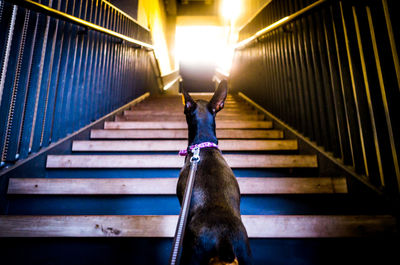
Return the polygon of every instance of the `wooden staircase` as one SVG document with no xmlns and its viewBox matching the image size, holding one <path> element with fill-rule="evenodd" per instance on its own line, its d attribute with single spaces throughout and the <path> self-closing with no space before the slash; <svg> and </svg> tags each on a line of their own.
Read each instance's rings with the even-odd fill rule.
<svg viewBox="0 0 400 265">
<path fill-rule="evenodd" d="M 168 238 L 161 252 L 165 256 L 169 251 L 179 211 L 179 207 L 175 193 L 177 178 L 184 159 L 178 156 L 178 150 L 187 147 L 187 128 L 180 96 L 161 96 L 148 99 L 115 117 L 114 121 L 104 122 L 104 129 L 93 129 L 90 133 L 90 140 L 78 140 L 73 142 L 70 154 L 48 155 L 47 160 L 47 175 L 42 178 L 11 178 L 8 185 L 9 215 L 0 217 L 0 237 L 71 237 L 75 238 L 114 237 L 161 238 Z M 319 177 L 317 155 L 300 153 L 297 139 L 286 139 L 282 130 L 274 129 L 274 123 L 233 95 L 229 95 L 225 107 L 217 116 L 217 135 L 220 147 L 228 163 L 233 169 L 238 179 L 242 195 L 242 210 L 243 220 L 250 237 L 267 240 L 273 239 L 338 238 L 390 237 L 397 231 L 396 219 L 377 206 L 361 205 L 367 201 L 353 197 L 348 194 L 347 180 L 341 176 Z M 260 241 L 252 241 L 255 264 L 267 264 L 264 249 L 258 245 Z M 139 262 L 134 264 L 167 264 L 167 256 L 153 261 Z M 195 95 L 192 97 L 208 99 L 208 95 Z"/>
</svg>

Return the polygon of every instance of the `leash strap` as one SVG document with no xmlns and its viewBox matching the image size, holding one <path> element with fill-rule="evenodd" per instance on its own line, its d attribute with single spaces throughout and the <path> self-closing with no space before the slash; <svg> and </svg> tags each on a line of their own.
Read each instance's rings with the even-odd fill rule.
<svg viewBox="0 0 400 265">
<path fill-rule="evenodd" d="M 194 184 L 196 171 L 197 169 L 197 165 L 200 160 L 200 156 L 199 155 L 200 151 L 200 147 L 195 147 L 192 151 L 193 155 L 190 159 L 190 171 L 185 190 L 181 209 L 175 233 L 172 251 L 171 252 L 170 260 L 169 265 L 175 265 L 179 264 L 179 259 L 181 254 L 181 250 L 183 241 L 184 233 L 187 221 L 192 192 Z"/>
</svg>

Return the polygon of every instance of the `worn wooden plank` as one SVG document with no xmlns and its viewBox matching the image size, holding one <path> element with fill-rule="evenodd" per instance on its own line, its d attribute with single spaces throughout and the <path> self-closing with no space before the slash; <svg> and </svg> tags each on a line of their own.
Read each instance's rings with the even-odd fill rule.
<svg viewBox="0 0 400 265">
<path fill-rule="evenodd" d="M 121 122 L 104 122 L 104 129 L 186 129 L 188 126 L 185 121 L 179 122 L 164 122 L 142 121 L 135 122 L 127 121 Z M 272 128 L 272 122 L 268 121 L 220 121 L 216 123 L 217 129 L 267 129 Z"/>
<path fill-rule="evenodd" d="M 72 151 L 176 151 L 187 148 L 187 140 L 131 140 L 117 141 L 113 140 L 105 141 L 94 140 L 88 141 L 82 140 L 73 141 L 72 147 Z M 223 151 L 266 151 L 289 150 L 297 150 L 298 148 L 297 140 L 219 140 L 219 148 Z"/>
<path fill-rule="evenodd" d="M 8 194 L 26 194 L 57 195 L 172 195 L 176 194 L 177 178 L 132 178 L 92 179 L 64 178 L 60 179 L 48 178 L 10 178 L 8 188 Z M 241 177 L 237 178 L 242 195 L 253 194 L 322 194 L 347 193 L 347 186 L 345 178 L 331 178 L 325 177 L 315 178 L 251 178 Z"/>
<path fill-rule="evenodd" d="M 48 155 L 47 160 L 47 168 L 181 168 L 184 163 L 184 157 L 180 157 L 177 155 Z M 299 168 L 314 168 L 318 166 L 316 155 L 249 155 L 235 154 L 233 155 L 223 155 L 229 165 L 233 168 Z M 201 167 L 201 160 L 199 165 Z"/>
<path fill-rule="evenodd" d="M 178 216 L 173 215 L 155 216 L 134 216 L 120 215 L 116 216 L 104 215 L 100 216 L 92 215 L 85 216 L 79 215 L 75 216 L 0 216 L 0 237 L 169 237 L 173 238 Z M 398 233 L 395 217 L 387 215 L 350 215 L 346 216 L 330 215 L 243 215 L 242 219 L 250 238 L 334 238 L 380 236 L 393 236 Z"/>
<path fill-rule="evenodd" d="M 142 105 L 136 105 L 131 108 L 132 111 L 142 111 L 146 110 L 157 111 L 164 111 L 172 113 L 176 112 L 177 113 L 182 113 L 184 109 L 183 110 L 183 106 L 161 106 L 163 105 L 157 106 L 144 105 L 146 104 Z M 232 113 L 232 112 L 245 114 L 243 113 L 245 113 L 249 114 L 253 112 L 254 114 L 255 110 L 249 107 L 243 106 L 233 106 L 231 107 L 227 106 L 229 107 L 224 107 L 224 109 L 219 113 Z"/>
<path fill-rule="evenodd" d="M 133 110 L 135 111 L 130 110 L 126 110 L 122 113 L 127 116 L 133 115 L 142 116 L 152 116 L 156 115 L 169 116 L 180 116 L 178 117 L 185 116 L 183 110 L 180 112 L 172 112 L 152 110 Z M 222 111 L 217 114 L 217 117 L 233 117 L 231 116 L 238 117 L 242 115 L 243 115 L 251 117 L 254 116 L 259 117 L 263 117 L 265 116 L 260 114 L 254 113 L 244 113 L 244 114 L 232 112 L 226 112 Z"/>
<path fill-rule="evenodd" d="M 179 129 L 177 130 L 173 129 L 155 130 L 151 129 L 115 130 L 110 129 L 106 130 L 100 129 L 93 129 L 90 136 L 93 139 L 187 139 L 188 135 L 188 131 L 185 129 Z M 284 132 L 281 130 L 251 130 L 229 129 L 218 129 L 216 132 L 218 139 L 281 139 L 284 137 Z"/>
<path fill-rule="evenodd" d="M 115 121 L 186 121 L 186 117 L 183 113 L 179 113 L 179 115 L 165 114 L 145 114 L 147 115 L 137 113 L 133 114 L 129 114 L 119 115 L 115 116 Z M 239 120 L 249 121 L 264 120 L 264 117 L 262 115 L 252 114 L 233 114 L 217 115 L 216 120 L 217 122 L 226 120 L 230 120 L 241 121 Z"/>
</svg>

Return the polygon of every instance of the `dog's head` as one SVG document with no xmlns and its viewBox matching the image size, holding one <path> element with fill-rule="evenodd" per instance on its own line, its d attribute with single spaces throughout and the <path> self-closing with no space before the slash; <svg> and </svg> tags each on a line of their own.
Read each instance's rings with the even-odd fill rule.
<svg viewBox="0 0 400 265">
<path fill-rule="evenodd" d="M 223 109 L 225 100 L 227 96 L 228 91 L 227 80 L 222 80 L 210 101 L 208 102 L 204 100 L 198 100 L 194 101 L 191 97 L 188 92 L 183 89 L 182 93 L 184 97 L 184 111 L 188 125 L 189 135 L 189 144 L 194 144 L 207 141 L 218 143 L 215 134 L 215 117 L 218 112 Z"/>
</svg>

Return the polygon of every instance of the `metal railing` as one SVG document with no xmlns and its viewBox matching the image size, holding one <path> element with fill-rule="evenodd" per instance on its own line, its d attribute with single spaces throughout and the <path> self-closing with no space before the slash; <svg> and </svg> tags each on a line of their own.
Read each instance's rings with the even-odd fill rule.
<svg viewBox="0 0 400 265">
<path fill-rule="evenodd" d="M 151 54 L 147 50 L 152 48 L 150 32 L 128 16 L 104 0 L 44 0 L 36 2 L 29 0 L 0 0 L 0 142 L 1 164 L 13 163 L 59 140 L 141 95 L 154 86 L 156 77 L 150 63 Z"/>
<path fill-rule="evenodd" d="M 319 1 L 297 0 L 274 0 L 241 30 L 230 78 L 234 90 L 243 92 L 285 123 L 320 146 L 354 170 L 363 180 L 389 194 L 398 194 L 400 186 L 399 153 L 400 127 L 398 102 L 400 102 L 400 69 L 398 56 L 400 24 L 396 23 L 395 4 L 394 0 L 344 1 L 335 0 Z"/>
</svg>

